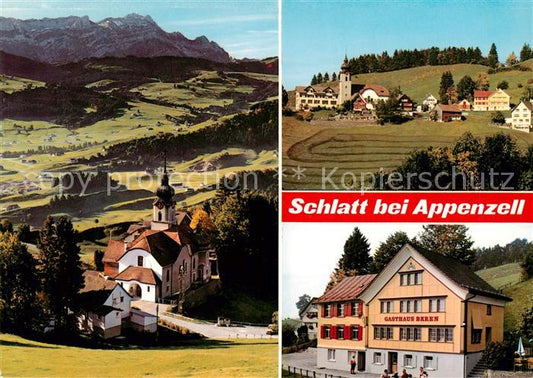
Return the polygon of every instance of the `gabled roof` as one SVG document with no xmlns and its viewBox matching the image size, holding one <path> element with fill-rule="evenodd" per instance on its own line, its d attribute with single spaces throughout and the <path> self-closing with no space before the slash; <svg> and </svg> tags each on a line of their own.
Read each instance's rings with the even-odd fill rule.
<svg viewBox="0 0 533 378">
<path fill-rule="evenodd" d="M 160 280 L 151 269 L 138 266 L 130 266 L 113 278 L 116 280 L 127 281 L 137 281 L 142 283 L 156 285 Z"/>
<path fill-rule="evenodd" d="M 135 249 L 143 249 L 152 255 L 161 266 L 165 266 L 175 262 L 181 250 L 181 244 L 180 235 L 176 232 L 153 230 L 146 230 L 133 241 L 128 247 L 128 251 Z"/>
<path fill-rule="evenodd" d="M 377 275 L 375 274 L 368 274 L 344 278 L 343 280 L 330 290 L 316 300 L 317 303 L 336 302 L 352 300 L 356 299 L 372 282 Z"/>
<path fill-rule="evenodd" d="M 387 97 L 390 95 L 389 90 L 385 87 L 380 85 L 374 84 L 366 84 L 363 89 L 360 90 L 360 93 L 362 93 L 368 89 L 370 89 L 374 91 L 378 96 L 384 97 L 386 96 Z"/>
<path fill-rule="evenodd" d="M 486 295 L 490 297 L 495 297 L 499 299 L 509 300 L 509 298 L 503 295 L 480 277 L 471 269 L 457 260 L 435 252 L 432 252 L 421 247 L 416 247 L 416 251 L 425 257 L 443 273 L 457 284 L 472 293 Z"/>
<path fill-rule="evenodd" d="M 82 293 L 92 291 L 107 290 L 112 291 L 117 284 L 114 280 L 106 279 L 104 275 L 100 272 L 92 270 L 86 270 L 83 274 L 85 285 L 79 292 Z"/>
<path fill-rule="evenodd" d="M 511 299 L 501 294 L 490 285 L 478 276 L 472 270 L 455 259 L 443 255 L 438 253 L 426 250 L 420 247 L 414 247 L 409 244 L 405 244 L 401 249 L 380 273 L 367 289 L 361 295 L 366 303 L 376 296 L 386 283 L 396 274 L 409 258 L 413 258 L 427 270 L 434 275 L 450 290 L 462 299 L 465 299 L 468 293 L 494 298 L 503 301 L 510 301 Z"/>
<path fill-rule="evenodd" d="M 101 261 L 106 262 L 116 262 L 123 256 L 125 252 L 124 243 L 120 241 L 110 240 L 108 244 L 104 253 L 103 260 Z"/>
<path fill-rule="evenodd" d="M 529 111 L 532 112 L 533 112 L 533 101 L 528 101 L 522 100 L 519 104 L 514 107 L 511 111 L 514 111 L 520 104 L 524 104 Z"/>
<path fill-rule="evenodd" d="M 437 104 L 436 107 L 438 107 L 443 111 L 449 112 L 462 113 L 462 110 L 455 105 L 454 104 L 450 105 L 441 104 Z"/>
<path fill-rule="evenodd" d="M 303 314 L 308 310 L 310 306 L 317 304 L 317 297 L 313 297 L 305 307 L 300 311 L 299 312 L 299 317 L 302 318 Z"/>
<path fill-rule="evenodd" d="M 305 93 L 310 89 L 318 93 L 324 93 L 329 87 L 333 93 L 337 94 L 339 89 L 335 86 L 331 87 L 332 86 L 322 85 L 310 85 L 308 86 L 297 86 L 295 89 L 296 92 Z"/>
<path fill-rule="evenodd" d="M 475 90 L 474 93 L 474 98 L 479 97 L 486 98 L 484 97 L 489 97 L 494 93 L 496 92 L 492 91 L 487 91 Z"/>
</svg>

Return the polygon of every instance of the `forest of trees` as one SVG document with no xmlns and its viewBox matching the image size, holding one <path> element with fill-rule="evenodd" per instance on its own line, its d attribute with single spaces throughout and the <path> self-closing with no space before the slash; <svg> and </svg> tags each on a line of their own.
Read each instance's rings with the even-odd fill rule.
<svg viewBox="0 0 533 378">
<path fill-rule="evenodd" d="M 452 147 L 430 147 L 412 152 L 396 170 L 401 178 L 396 175 L 378 173 L 374 189 L 384 190 L 533 190 L 533 146 L 529 146 L 525 153 L 520 149 L 515 138 L 509 134 L 498 133 L 483 139 L 474 136 L 469 132 L 465 132 Z"/>
<path fill-rule="evenodd" d="M 380 54 L 365 54 L 354 57 L 349 60 L 349 72 L 353 75 L 367 73 L 394 71 L 404 69 L 423 66 L 449 65 L 463 63 L 485 65 L 492 68 L 500 66 L 496 45 L 493 43 L 487 56 L 484 57 L 479 47 L 447 47 L 442 49 L 438 47 L 433 47 L 425 49 L 403 50 L 396 50 L 390 55 L 386 50 Z M 533 54 L 527 42 L 523 47 L 520 54 L 520 63 L 533 58 Z M 319 73 L 314 75 L 311 81 L 311 85 L 327 82 L 330 77 L 328 73 Z M 507 63 L 514 64 L 518 63 L 518 59 L 508 59 Z M 336 72 L 331 75 L 331 81 L 336 80 Z"/>
<path fill-rule="evenodd" d="M 85 163 L 110 159 L 128 159 L 126 163 L 130 166 L 144 167 L 154 165 L 154 157 L 161 157 L 166 152 L 168 159 L 185 160 L 198 156 L 200 150 L 217 151 L 221 148 L 235 147 L 258 148 L 263 148 L 267 146 L 277 146 L 278 140 L 278 101 L 268 101 L 252 106 L 249 113 L 239 114 L 219 124 L 201 129 L 190 133 L 177 135 L 169 133 L 159 134 L 155 137 L 144 137 L 113 145 L 108 148 L 104 156 L 96 156 L 79 161 Z"/>
</svg>

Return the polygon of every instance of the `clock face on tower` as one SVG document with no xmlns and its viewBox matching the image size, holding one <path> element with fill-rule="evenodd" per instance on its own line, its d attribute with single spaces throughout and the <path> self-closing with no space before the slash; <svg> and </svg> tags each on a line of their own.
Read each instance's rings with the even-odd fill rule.
<svg viewBox="0 0 533 378">
<path fill-rule="evenodd" d="M 162 210 L 164 206 L 163 203 L 158 203 L 157 206 L 157 208 L 161 210 L 161 208 Z"/>
</svg>

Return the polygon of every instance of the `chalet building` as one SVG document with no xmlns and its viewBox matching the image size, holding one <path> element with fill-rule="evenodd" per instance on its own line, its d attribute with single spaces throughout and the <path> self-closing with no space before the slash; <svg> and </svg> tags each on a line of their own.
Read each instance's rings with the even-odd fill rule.
<svg viewBox="0 0 533 378">
<path fill-rule="evenodd" d="M 480 91 L 478 90 L 474 91 L 474 95 L 473 108 L 471 108 L 475 111 L 503 111 L 510 110 L 510 97 L 507 93 L 500 89 L 496 91 Z"/>
<path fill-rule="evenodd" d="M 205 241 L 190 228 L 190 217 L 182 212 L 175 212 L 174 189 L 169 184 L 168 176 L 165 168 L 161 183 L 156 192 L 157 196 L 153 203 L 153 220 L 148 222 L 129 228 L 125 238 L 121 241 L 110 240 L 104 254 L 104 274 L 122 285 L 133 298 L 154 302 L 170 301 L 177 298 L 181 293 L 185 293 L 188 289 L 202 285 L 214 279 L 218 279 L 218 266 L 216 253 L 209 243 Z"/>
<path fill-rule="evenodd" d="M 459 107 L 455 105 L 451 105 L 437 104 L 433 110 L 436 114 L 436 120 L 439 122 L 460 121 L 462 116 L 462 111 Z"/>
<path fill-rule="evenodd" d="M 462 99 L 464 100 L 459 101 L 458 106 L 461 110 L 466 111 L 471 110 L 471 103 L 466 99 Z"/>
<path fill-rule="evenodd" d="M 299 86 L 295 87 L 295 106 L 296 110 L 309 109 L 319 107 L 331 109 L 339 107 L 347 101 L 355 101 L 359 96 L 364 104 L 364 108 L 358 104 L 357 108 L 361 111 L 365 108 L 369 110 L 373 108 L 372 104 L 379 100 L 387 100 L 390 95 L 388 89 L 379 85 L 364 85 L 352 83 L 349 68 L 349 64 L 347 56 L 345 56 L 338 78 L 338 86 L 319 85 Z"/>
<path fill-rule="evenodd" d="M 405 94 L 399 94 L 397 98 L 399 105 L 399 109 L 402 114 L 412 115 L 413 114 L 414 106 L 413 102 L 411 98 Z"/>
<path fill-rule="evenodd" d="M 424 367 L 431 377 L 466 377 L 480 361 L 483 352 L 489 341 L 503 341 L 503 328 L 504 306 L 510 299 L 502 295 L 468 268 L 455 260 L 437 253 L 405 245 L 377 276 L 359 276 L 347 278 L 320 298 L 319 324 L 322 330 L 318 340 L 317 365 L 349 371 L 349 359 L 355 356 L 358 370 L 380 375 L 385 368 L 394 373 L 406 369 L 407 373 L 416 376 L 420 366 Z M 357 305 L 357 311 L 352 310 Z"/>
<path fill-rule="evenodd" d="M 305 308 L 302 309 L 299 313 L 299 317 L 303 324 L 307 327 L 308 335 L 309 339 L 312 340 L 317 338 L 318 320 L 318 306 L 317 301 L 316 303 L 317 298 L 312 298 Z"/>
<path fill-rule="evenodd" d="M 428 107 L 428 110 L 431 110 L 437 105 L 438 101 L 436 97 L 435 97 L 431 94 L 426 94 L 422 102 L 422 105 L 424 105 Z"/>
<path fill-rule="evenodd" d="M 522 101 L 516 106 L 512 109 L 511 114 L 511 125 L 513 129 L 526 132 L 531 132 L 533 128 L 533 101 L 531 100 L 529 101 Z"/>
</svg>

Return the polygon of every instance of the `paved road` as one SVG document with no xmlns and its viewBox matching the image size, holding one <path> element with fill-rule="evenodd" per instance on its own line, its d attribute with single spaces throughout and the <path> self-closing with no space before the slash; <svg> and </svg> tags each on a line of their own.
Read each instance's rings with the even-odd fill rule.
<svg viewBox="0 0 533 378">
<path fill-rule="evenodd" d="M 172 306 L 159 304 L 159 317 L 164 320 L 173 323 L 197 333 L 201 334 L 208 338 L 213 338 L 217 339 L 226 338 L 271 338 L 271 336 L 266 334 L 267 328 L 263 327 L 240 326 L 238 327 L 219 327 L 215 324 L 182 317 L 176 318 L 165 312 Z M 156 304 L 151 302 L 139 301 L 132 301 L 132 307 L 137 307 L 143 311 L 153 314 L 156 314 Z"/>
<path fill-rule="evenodd" d="M 344 371 L 333 369 L 317 368 L 317 348 L 308 348 L 307 350 L 299 352 L 282 355 L 282 361 L 283 369 L 287 369 L 287 366 L 291 366 L 291 373 L 294 368 L 303 369 L 303 374 L 306 374 L 306 369 L 309 373 L 309 376 L 313 377 L 313 370 L 316 374 L 316 377 L 324 377 L 327 373 L 328 377 L 332 375 L 336 378 L 338 377 L 347 378 L 375 378 L 380 376 L 379 374 L 375 374 L 360 372 L 354 375 L 349 374 L 349 371 Z M 297 370 L 298 374 L 299 370 Z"/>
</svg>

